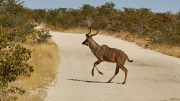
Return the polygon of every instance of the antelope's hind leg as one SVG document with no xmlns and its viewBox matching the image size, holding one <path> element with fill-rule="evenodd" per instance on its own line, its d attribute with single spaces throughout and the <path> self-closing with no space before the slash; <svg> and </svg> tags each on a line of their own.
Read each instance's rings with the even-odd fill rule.
<svg viewBox="0 0 180 101">
<path fill-rule="evenodd" d="M 119 66 L 117 64 L 116 67 L 115 74 L 109 79 L 107 83 L 110 83 L 115 76 L 119 73 Z"/>
<path fill-rule="evenodd" d="M 119 67 L 124 71 L 125 75 L 124 82 L 123 80 L 122 84 L 125 84 L 127 79 L 128 70 L 122 65 Z"/>
<path fill-rule="evenodd" d="M 100 63 L 102 62 L 98 60 L 98 61 L 95 62 L 93 68 L 91 72 L 93 77 L 94 75 L 94 68 L 96 68 L 96 70 L 97 70 L 99 74 L 103 75 L 103 74 L 96 66 Z"/>
</svg>

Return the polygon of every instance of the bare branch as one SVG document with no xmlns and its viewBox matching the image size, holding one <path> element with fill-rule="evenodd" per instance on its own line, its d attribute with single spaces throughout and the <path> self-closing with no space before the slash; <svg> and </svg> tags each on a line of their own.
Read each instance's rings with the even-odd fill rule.
<svg viewBox="0 0 180 101">
<path fill-rule="evenodd" d="M 91 27 L 92 25 L 92 19 L 90 15 L 89 15 L 86 17 L 87 21 L 86 20 L 88 27 Z"/>
</svg>

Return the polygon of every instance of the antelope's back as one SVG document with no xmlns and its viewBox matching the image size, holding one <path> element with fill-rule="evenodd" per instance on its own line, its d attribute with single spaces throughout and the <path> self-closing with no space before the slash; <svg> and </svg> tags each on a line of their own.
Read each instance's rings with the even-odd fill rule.
<svg viewBox="0 0 180 101">
<path fill-rule="evenodd" d="M 113 62 L 115 62 L 119 55 L 123 53 L 121 50 L 114 48 L 110 48 L 110 47 L 106 45 L 102 45 L 101 49 L 103 56 L 104 61 Z"/>
</svg>

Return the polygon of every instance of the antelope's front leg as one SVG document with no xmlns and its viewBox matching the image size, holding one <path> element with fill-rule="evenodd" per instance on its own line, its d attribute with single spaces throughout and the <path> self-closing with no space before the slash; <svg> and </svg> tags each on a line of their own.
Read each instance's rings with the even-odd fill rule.
<svg viewBox="0 0 180 101">
<path fill-rule="evenodd" d="M 99 74 L 103 75 L 103 74 L 96 66 L 100 63 L 102 62 L 99 60 L 95 62 L 93 68 L 91 72 L 93 77 L 94 75 L 94 68 L 96 68 Z"/>
<path fill-rule="evenodd" d="M 92 76 L 94 76 L 94 66 L 91 72 Z"/>
</svg>

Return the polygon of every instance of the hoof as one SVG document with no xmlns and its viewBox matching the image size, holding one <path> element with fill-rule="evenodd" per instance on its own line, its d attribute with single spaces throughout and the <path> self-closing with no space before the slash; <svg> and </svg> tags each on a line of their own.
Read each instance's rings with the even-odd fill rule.
<svg viewBox="0 0 180 101">
<path fill-rule="evenodd" d="M 91 73 L 93 77 L 94 75 L 93 71 L 92 73 Z"/>
<path fill-rule="evenodd" d="M 100 71 L 99 74 L 103 75 L 102 71 L 101 73 Z"/>
<path fill-rule="evenodd" d="M 92 76 L 94 76 L 94 70 L 93 68 L 91 72 Z"/>
<path fill-rule="evenodd" d="M 122 82 L 122 84 L 125 84 L 127 82 Z"/>
<path fill-rule="evenodd" d="M 106 83 L 111 83 L 111 81 L 107 81 Z"/>
</svg>

